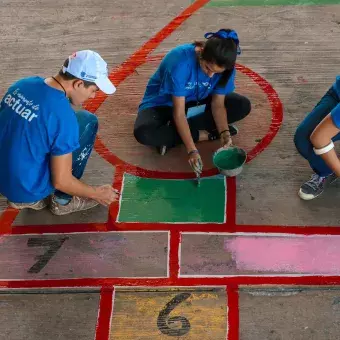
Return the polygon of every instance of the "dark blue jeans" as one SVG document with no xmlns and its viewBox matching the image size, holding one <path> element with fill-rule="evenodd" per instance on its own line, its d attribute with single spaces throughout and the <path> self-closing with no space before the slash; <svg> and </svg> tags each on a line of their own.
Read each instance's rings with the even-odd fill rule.
<svg viewBox="0 0 340 340">
<path fill-rule="evenodd" d="M 297 129 L 294 138 L 295 145 L 300 154 L 308 161 L 311 167 L 315 173 L 321 176 L 326 176 L 331 175 L 332 171 L 327 165 L 322 158 L 314 153 L 313 146 L 310 140 L 310 136 L 318 124 L 331 112 L 333 108 L 339 104 L 340 100 L 337 94 L 332 87 L 331 87 L 327 92 L 321 99 L 314 108 L 304 119 L 300 124 Z M 335 141 L 340 140 L 340 132 L 331 140 Z"/>
<path fill-rule="evenodd" d="M 83 174 L 88 160 L 92 151 L 95 141 L 96 136 L 98 129 L 98 121 L 97 117 L 93 114 L 85 110 L 81 110 L 76 112 L 76 116 L 78 121 L 79 129 L 79 141 L 80 147 L 73 152 L 72 156 L 73 160 L 72 167 L 72 172 L 73 176 L 80 180 Z M 58 198 L 71 199 L 72 197 L 65 193 L 56 190 L 55 194 Z"/>
</svg>

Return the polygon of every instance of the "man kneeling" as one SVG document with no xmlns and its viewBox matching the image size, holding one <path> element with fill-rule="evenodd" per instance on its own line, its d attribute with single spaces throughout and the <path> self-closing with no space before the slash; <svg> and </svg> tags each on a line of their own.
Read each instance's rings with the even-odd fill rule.
<svg viewBox="0 0 340 340">
<path fill-rule="evenodd" d="M 50 210 L 57 215 L 63 215 L 78 211 L 89 209 L 99 204 L 108 205 L 117 199 L 117 194 L 110 185 L 95 187 L 84 184 L 79 180 L 82 176 L 88 159 L 93 148 L 98 127 L 98 121 L 96 116 L 85 110 L 75 112 L 70 104 L 80 105 L 90 98 L 94 98 L 96 93 L 99 89 L 107 94 L 115 93 L 115 88 L 108 78 L 107 64 L 98 53 L 88 50 L 83 50 L 75 53 L 66 60 L 62 68 L 57 75 L 44 79 L 38 76 L 21 79 L 10 87 L 1 102 L 0 107 L 0 156 L 2 163 L 0 170 L 0 193 L 8 199 L 9 206 L 18 209 L 30 208 L 36 210 L 44 209 L 47 205 L 50 196 Z"/>
</svg>

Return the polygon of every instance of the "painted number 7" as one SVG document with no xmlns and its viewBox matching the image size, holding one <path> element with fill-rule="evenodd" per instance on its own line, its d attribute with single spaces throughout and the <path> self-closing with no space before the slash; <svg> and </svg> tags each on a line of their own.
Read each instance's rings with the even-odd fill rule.
<svg viewBox="0 0 340 340">
<path fill-rule="evenodd" d="M 36 262 L 28 271 L 28 273 L 34 273 L 34 274 L 38 273 L 46 266 L 49 261 L 57 252 L 68 238 L 69 237 L 64 237 L 57 239 L 51 239 L 40 237 L 42 238 L 30 238 L 27 243 L 28 247 L 48 247 L 48 248 L 43 255 L 39 255 L 35 257 Z"/>
</svg>

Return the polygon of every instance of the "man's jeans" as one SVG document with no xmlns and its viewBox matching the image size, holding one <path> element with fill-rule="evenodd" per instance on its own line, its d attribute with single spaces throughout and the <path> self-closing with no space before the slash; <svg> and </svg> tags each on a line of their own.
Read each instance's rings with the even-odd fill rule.
<svg viewBox="0 0 340 340">
<path fill-rule="evenodd" d="M 314 172 L 320 176 L 326 176 L 331 175 L 332 171 L 321 157 L 315 154 L 312 144 L 310 140 L 310 136 L 318 124 L 339 104 L 340 100 L 337 94 L 331 87 L 314 108 L 305 118 L 300 124 L 297 129 L 294 138 L 295 145 L 300 154 L 309 162 L 311 167 L 314 171 Z M 340 140 L 340 132 L 331 140 L 336 141 Z"/>
<path fill-rule="evenodd" d="M 75 150 L 72 155 L 73 160 L 72 167 L 72 172 L 73 176 L 80 180 L 83 174 L 88 160 L 92 151 L 95 141 L 96 136 L 98 129 L 98 120 L 96 116 L 89 112 L 85 110 L 81 110 L 76 112 L 76 114 L 79 126 L 79 142 L 80 146 L 79 149 Z M 58 198 L 61 198 L 70 200 L 73 197 L 60 191 L 56 191 L 55 194 Z"/>
</svg>

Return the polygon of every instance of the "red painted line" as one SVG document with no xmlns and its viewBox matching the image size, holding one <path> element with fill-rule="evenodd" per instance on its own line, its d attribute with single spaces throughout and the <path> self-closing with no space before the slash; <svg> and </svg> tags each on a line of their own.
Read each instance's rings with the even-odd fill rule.
<svg viewBox="0 0 340 340">
<path fill-rule="evenodd" d="M 272 109 L 272 120 L 271 124 L 267 133 L 257 145 L 248 153 L 247 158 L 247 162 L 249 162 L 265 149 L 271 142 L 278 132 L 281 126 L 283 119 L 283 107 L 278 95 L 272 86 L 266 80 L 256 73 L 250 69 L 242 65 L 237 64 L 236 69 L 247 75 L 256 83 L 257 83 L 266 94 Z"/>
<path fill-rule="evenodd" d="M 188 7 L 155 35 L 116 69 L 111 73 L 109 77 L 116 87 L 135 71 L 135 69 L 145 63 L 149 54 L 153 52 L 160 44 L 165 39 L 170 35 L 184 22 L 193 14 L 211 0 L 197 0 Z M 105 159 L 112 164 L 124 164 L 118 157 L 111 153 L 102 142 L 98 135 L 95 145 L 96 151 Z M 108 96 L 103 93 L 99 93 L 94 100 L 89 100 L 84 106 L 84 108 L 94 113 L 101 106 Z M 143 169 L 139 169 L 144 171 Z"/>
<path fill-rule="evenodd" d="M 197 0 L 188 7 L 155 35 L 116 69 L 111 73 L 109 77 L 116 87 L 135 71 L 135 69 L 145 62 L 149 54 L 155 50 L 160 44 L 164 40 L 170 35 L 184 22 L 194 13 L 210 1 L 211 0 Z M 101 106 L 108 96 L 101 92 L 96 98 L 88 101 L 84 106 L 88 111 L 94 112 Z"/>
<path fill-rule="evenodd" d="M 236 187 L 236 178 L 234 177 L 228 177 L 227 180 L 227 193 L 226 212 L 227 224 L 229 228 L 230 232 L 235 230 L 236 222 L 236 196 L 237 192 Z"/>
<path fill-rule="evenodd" d="M 316 234 L 325 235 L 340 235 L 340 228 L 325 226 L 299 226 L 259 225 L 247 225 L 229 226 L 229 224 L 211 224 L 213 223 L 201 224 L 193 223 L 183 224 L 149 223 L 151 224 L 141 223 L 115 223 L 115 230 L 120 231 L 168 231 L 191 232 L 219 232 L 232 233 L 236 232 L 241 233 L 278 233 L 289 234 L 312 235 Z"/>
<path fill-rule="evenodd" d="M 16 289 L 31 288 L 38 288 L 91 287 L 113 286 L 136 287 L 165 287 L 182 286 L 186 287 L 207 286 L 250 285 L 303 285 L 307 286 L 316 285 L 324 286 L 331 285 L 340 285 L 340 276 L 304 276 L 300 277 L 290 276 L 274 276 L 270 277 L 260 276 L 236 276 L 234 277 L 220 277 L 194 278 L 179 278 L 175 280 L 168 278 L 147 278 L 143 279 L 133 278 L 91 278 L 75 279 L 41 280 L 14 280 L 0 281 L 0 288 Z"/>
<path fill-rule="evenodd" d="M 227 291 L 228 311 L 228 323 L 227 340 L 239 340 L 239 299 L 238 286 L 235 286 L 231 285 L 226 287 Z"/>
<path fill-rule="evenodd" d="M 166 38 L 196 11 L 205 5 L 210 0 L 197 0 L 147 42 L 121 65 L 111 73 L 110 78 L 114 83 L 116 87 L 135 71 L 136 68 L 144 64 L 145 62 L 159 60 L 162 56 L 147 57 L 149 54 L 155 50 L 162 41 Z M 272 109 L 272 121 L 268 132 L 256 146 L 248 153 L 247 162 L 251 161 L 255 157 L 268 146 L 277 133 L 282 123 L 283 115 L 283 111 L 282 104 L 277 94 L 271 85 L 262 77 L 250 69 L 242 65 L 237 64 L 235 68 L 250 77 L 266 94 Z M 106 147 L 98 135 L 95 146 L 96 150 L 105 160 L 114 165 L 124 165 L 126 171 L 137 176 L 152 178 L 174 179 L 181 178 L 192 178 L 195 176 L 189 173 L 171 172 L 153 171 L 147 170 L 127 163 L 115 155 Z M 101 94 L 99 96 L 85 105 L 85 109 L 94 113 L 101 105 L 105 101 L 108 96 Z M 217 169 L 210 169 L 203 172 L 202 177 L 212 176 L 218 173 Z"/>
<path fill-rule="evenodd" d="M 316 234 L 325 235 L 340 235 L 340 226 L 298 226 L 287 226 L 265 225 L 240 225 L 236 227 L 236 232 L 255 233 L 282 233 L 302 235 L 312 235 Z"/>
<path fill-rule="evenodd" d="M 114 301 L 114 287 L 101 287 L 100 300 L 96 330 L 95 340 L 109 340 L 111 325 L 111 320 Z"/>
<path fill-rule="evenodd" d="M 112 221 L 109 227 L 105 223 L 101 224 L 89 224 L 52 225 L 20 226 L 14 226 L 10 232 L 2 233 L 2 235 L 14 235 L 37 234 L 51 233 L 66 234 L 91 232 L 122 231 L 171 231 L 184 232 L 237 233 L 279 233 L 286 234 L 309 235 L 313 235 L 317 234 L 322 235 L 340 235 L 340 226 L 336 227 L 322 226 L 301 226 L 249 225 L 229 226 L 229 224 L 198 224 L 194 223 L 182 224 L 150 223 L 151 224 L 137 223 L 114 223 Z"/>
<path fill-rule="evenodd" d="M 253 80 L 264 92 L 266 94 L 272 110 L 272 120 L 268 132 L 254 148 L 248 153 L 247 162 L 248 163 L 266 148 L 270 143 L 278 132 L 283 120 L 283 107 L 278 95 L 270 84 L 258 74 L 243 65 L 237 64 L 236 69 L 245 74 Z M 96 143 L 96 151 L 105 159 L 113 165 L 124 165 L 125 171 L 133 175 L 148 178 L 175 179 L 185 179 L 194 178 L 194 174 L 186 172 L 167 172 L 152 170 L 147 170 L 131 164 L 129 164 L 112 153 L 101 141 L 98 136 Z M 202 176 L 205 177 L 213 176 L 218 174 L 218 170 L 215 168 L 204 170 Z M 140 65 L 147 61 L 146 57 L 143 62 L 139 61 Z M 155 56 L 158 60 L 161 56 Z M 123 62 L 122 67 L 125 66 Z"/>
<path fill-rule="evenodd" d="M 181 237 L 180 232 L 171 230 L 170 233 L 170 240 L 169 261 L 169 270 L 170 278 L 171 280 L 175 280 L 178 278 L 180 270 L 180 262 L 179 253 L 181 241 Z"/>
<path fill-rule="evenodd" d="M 75 233 L 98 232 L 103 232 L 107 231 L 107 223 L 86 223 L 84 224 L 61 224 L 51 225 L 23 226 L 13 226 L 11 232 L 7 233 L 3 233 L 4 235 L 8 234 L 19 235 L 33 234 L 56 233 L 60 234 Z"/>
<path fill-rule="evenodd" d="M 8 207 L 7 207 L 5 211 L 0 216 L 0 235 L 3 234 L 10 234 L 12 230 L 11 226 L 14 221 L 19 213 L 19 210 Z"/>
</svg>

